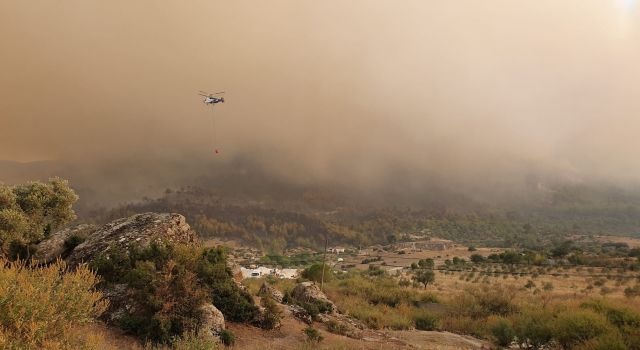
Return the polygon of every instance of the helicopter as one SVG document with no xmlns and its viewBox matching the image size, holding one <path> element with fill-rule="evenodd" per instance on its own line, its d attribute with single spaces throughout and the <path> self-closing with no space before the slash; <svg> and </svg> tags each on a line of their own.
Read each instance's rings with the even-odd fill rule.
<svg viewBox="0 0 640 350">
<path fill-rule="evenodd" d="M 202 91 L 201 92 L 200 90 L 199 95 L 205 97 L 204 101 L 202 101 L 206 104 L 213 105 L 219 103 L 223 103 L 225 102 L 224 97 L 216 97 L 216 95 L 221 95 L 225 93 L 224 91 L 222 92 L 213 93 L 213 94 Z"/>
</svg>

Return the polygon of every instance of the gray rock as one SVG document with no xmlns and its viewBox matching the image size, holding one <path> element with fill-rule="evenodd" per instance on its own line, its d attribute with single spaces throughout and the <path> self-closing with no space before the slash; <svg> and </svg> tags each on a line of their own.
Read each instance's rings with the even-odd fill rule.
<svg viewBox="0 0 640 350">
<path fill-rule="evenodd" d="M 202 324 L 202 329 L 210 333 L 211 335 L 216 336 L 220 334 L 225 328 L 225 321 L 224 316 L 221 311 L 216 308 L 213 304 L 207 303 L 200 308 L 203 313 Z"/>
<path fill-rule="evenodd" d="M 227 266 L 230 270 L 232 274 L 233 278 L 236 282 L 242 282 L 243 278 L 243 277 L 240 265 L 229 260 L 227 260 Z"/>
<path fill-rule="evenodd" d="M 283 293 L 276 289 L 270 286 L 265 282 L 264 282 L 261 287 L 258 293 L 261 296 L 266 296 L 270 297 L 275 301 L 282 304 L 284 296 Z"/>
<path fill-rule="evenodd" d="M 326 296 L 315 283 L 311 282 L 302 282 L 297 285 L 293 290 L 291 295 L 296 301 L 300 302 L 304 302 L 313 303 L 317 305 L 323 304 L 329 306 L 332 311 L 336 310 L 335 306 Z"/>
<path fill-rule="evenodd" d="M 197 237 L 195 233 L 186 222 L 184 216 L 177 214 L 144 213 L 113 221 L 93 231 L 84 242 L 75 248 L 66 259 L 71 268 L 83 262 L 88 262 L 100 255 L 118 249 L 127 250 L 133 246 L 147 247 L 153 242 L 165 243 L 192 244 L 197 244 Z"/>
<path fill-rule="evenodd" d="M 310 325 L 314 322 L 311 315 L 303 308 L 297 305 L 287 305 L 287 309 L 293 316 L 306 323 Z"/>
<path fill-rule="evenodd" d="M 36 251 L 33 258 L 40 263 L 49 263 L 54 261 L 59 258 L 64 258 L 64 255 L 70 254 L 65 246 L 65 241 L 73 236 L 77 236 L 85 238 L 98 228 L 94 225 L 81 224 L 52 233 L 52 234 L 36 246 Z"/>
</svg>

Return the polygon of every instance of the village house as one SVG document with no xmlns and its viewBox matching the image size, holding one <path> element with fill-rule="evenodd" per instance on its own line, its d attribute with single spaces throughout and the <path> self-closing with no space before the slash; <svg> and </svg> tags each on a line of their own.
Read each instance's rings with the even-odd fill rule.
<svg viewBox="0 0 640 350">
<path fill-rule="evenodd" d="M 274 276 L 278 278 L 289 279 L 293 279 L 298 277 L 299 273 L 299 269 L 284 268 L 286 269 L 270 268 L 262 266 L 252 267 L 249 268 L 241 267 L 242 277 L 245 278 L 256 278 L 268 276 Z"/>
<path fill-rule="evenodd" d="M 328 249 L 328 252 L 333 253 L 340 254 L 345 252 L 345 248 L 343 247 L 335 246 L 337 247 L 332 247 Z"/>
</svg>

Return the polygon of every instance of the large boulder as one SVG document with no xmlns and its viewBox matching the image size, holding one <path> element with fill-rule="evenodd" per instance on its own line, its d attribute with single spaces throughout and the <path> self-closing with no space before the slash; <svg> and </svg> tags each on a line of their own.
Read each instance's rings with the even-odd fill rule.
<svg viewBox="0 0 640 350">
<path fill-rule="evenodd" d="M 299 303 L 309 303 L 313 304 L 318 307 L 319 311 L 322 313 L 330 313 L 336 310 L 336 308 L 332 301 L 327 298 L 326 296 L 315 283 L 311 282 L 303 282 L 296 285 L 296 287 L 292 290 L 291 295 L 294 300 Z"/>
<path fill-rule="evenodd" d="M 36 247 L 36 251 L 32 257 L 39 263 L 49 263 L 54 261 L 59 258 L 65 258 L 74 248 L 73 244 L 79 243 L 87 238 L 91 233 L 97 229 L 97 226 L 92 225 L 83 224 L 71 227 L 53 233 L 44 240 L 39 243 Z"/>
<path fill-rule="evenodd" d="M 209 332 L 210 335 L 216 336 L 220 334 L 225 328 L 225 321 L 224 316 L 221 311 L 216 308 L 212 303 L 208 303 L 203 305 L 200 309 L 203 313 L 202 324 L 202 330 Z"/>
<path fill-rule="evenodd" d="M 197 236 L 187 223 L 185 217 L 179 214 L 157 213 L 144 213 L 113 221 L 93 231 L 86 240 L 70 252 L 66 260 L 71 268 L 83 262 L 88 262 L 100 255 L 115 250 L 127 250 L 134 245 L 141 247 L 148 247 L 152 242 L 180 244 L 197 244 Z"/>
</svg>

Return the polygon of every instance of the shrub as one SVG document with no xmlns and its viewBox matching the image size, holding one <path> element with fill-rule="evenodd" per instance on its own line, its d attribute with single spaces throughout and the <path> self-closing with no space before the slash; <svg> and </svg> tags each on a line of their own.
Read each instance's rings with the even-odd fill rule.
<svg viewBox="0 0 640 350">
<path fill-rule="evenodd" d="M 90 323 L 106 309 L 107 303 L 102 300 L 102 294 L 94 290 L 98 277 L 84 265 L 79 266 L 74 272 L 66 272 L 66 265 L 60 261 L 45 267 L 32 267 L 20 262 L 11 263 L 0 259 L 0 310 L 0 342 L 4 341 L 2 348 L 28 349 L 47 348 L 69 349 L 76 348 L 90 348 L 89 344 L 84 346 L 85 339 L 74 330 L 81 325 Z"/>
<path fill-rule="evenodd" d="M 234 333 L 230 330 L 223 330 L 219 335 L 220 341 L 226 346 L 233 346 L 235 343 L 235 337 Z"/>
<path fill-rule="evenodd" d="M 261 327 L 267 329 L 273 329 L 279 327 L 282 316 L 282 311 L 280 307 L 271 297 L 266 296 L 261 299 L 262 306 L 266 309 L 265 310 L 262 316 L 262 322 Z"/>
<path fill-rule="evenodd" d="M 178 246 L 153 243 L 147 249 L 134 246 L 127 251 L 114 250 L 94 260 L 91 265 L 105 279 L 105 283 L 128 283 L 129 292 L 140 307 L 121 317 L 117 323 L 122 328 L 142 338 L 157 343 L 169 343 L 177 336 L 197 330 L 202 316 L 200 306 L 210 300 L 224 315 L 227 320 L 242 322 L 252 321 L 259 312 L 250 295 L 242 290 L 233 282 L 231 273 L 226 266 L 226 257 L 222 248 L 201 250 L 190 246 Z"/>
<path fill-rule="evenodd" d="M 307 337 L 307 341 L 310 343 L 320 343 L 324 338 L 317 329 L 314 328 L 310 326 L 306 328 L 303 331 Z"/>
<path fill-rule="evenodd" d="M 628 298 L 634 298 L 640 296 L 640 284 L 636 284 L 635 286 L 625 288 L 624 293 L 624 295 Z"/>
<path fill-rule="evenodd" d="M 64 241 L 64 246 L 65 252 L 68 252 L 72 250 L 77 246 L 84 242 L 85 238 L 81 236 L 77 235 L 73 235 L 69 237 Z"/>
<path fill-rule="evenodd" d="M 343 323 L 338 322 L 334 320 L 331 320 L 326 323 L 327 329 L 330 332 L 336 334 L 342 335 L 346 335 L 347 334 L 349 330 L 347 325 Z"/>
<path fill-rule="evenodd" d="M 437 329 L 439 320 L 437 316 L 430 314 L 425 313 L 415 317 L 414 321 L 416 329 L 421 330 L 428 331 L 432 331 Z"/>
<path fill-rule="evenodd" d="M 32 182 L 15 186 L 6 186 L 0 185 L 0 250 L 6 253 L 10 242 L 16 241 L 25 245 L 36 243 L 45 237 L 52 231 L 75 219 L 75 214 L 71 207 L 78 198 L 66 181 L 59 178 L 51 178 L 48 183 Z M 26 254 L 20 257 L 27 258 Z"/>
<path fill-rule="evenodd" d="M 198 334 L 189 332 L 180 337 L 175 339 L 172 343 L 172 350 L 213 350 L 217 348 L 217 343 L 213 337 L 205 335 L 204 333 Z"/>
<path fill-rule="evenodd" d="M 625 350 L 629 349 L 622 338 L 619 334 L 614 333 L 612 334 L 606 334 L 602 336 L 597 337 L 571 348 L 577 350 Z"/>
<path fill-rule="evenodd" d="M 550 312 L 546 310 L 530 309 L 525 309 L 512 317 L 512 323 L 516 338 L 517 338 L 519 343 L 526 344 L 529 348 L 539 349 L 549 344 L 554 337 L 554 330 L 552 326 L 554 318 L 554 315 Z"/>
<path fill-rule="evenodd" d="M 301 276 L 309 280 L 317 282 L 321 282 L 323 277 L 323 263 L 316 263 L 302 271 Z M 331 267 L 327 265 L 324 265 L 324 282 L 330 282 L 333 278 L 333 273 Z"/>
<path fill-rule="evenodd" d="M 567 349 L 606 334 L 613 331 L 611 325 L 607 322 L 606 318 L 592 311 L 586 310 L 574 310 L 576 311 L 560 313 L 557 317 L 553 325 L 555 337 L 560 345 Z"/>
<path fill-rule="evenodd" d="M 502 317 L 498 317 L 491 322 L 489 327 L 491 333 L 497 344 L 503 347 L 506 347 L 511 344 L 516 335 L 511 322 L 507 319 Z"/>
<path fill-rule="evenodd" d="M 613 305 L 601 300 L 596 301 L 592 301 L 581 304 L 581 308 L 589 309 L 605 316 L 610 323 L 615 326 L 622 335 L 623 338 L 628 347 L 634 349 L 640 349 L 640 314 L 636 313 L 625 307 L 620 307 Z"/>
<path fill-rule="evenodd" d="M 493 315 L 506 316 L 518 310 L 514 302 L 515 294 L 515 290 L 500 286 L 480 285 L 466 288 L 464 292 L 456 296 L 454 300 L 454 304 L 457 309 L 458 313 L 476 318 L 484 318 Z"/>
</svg>

